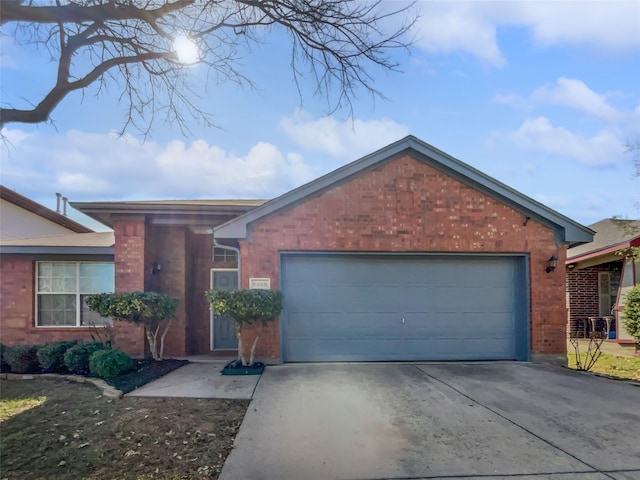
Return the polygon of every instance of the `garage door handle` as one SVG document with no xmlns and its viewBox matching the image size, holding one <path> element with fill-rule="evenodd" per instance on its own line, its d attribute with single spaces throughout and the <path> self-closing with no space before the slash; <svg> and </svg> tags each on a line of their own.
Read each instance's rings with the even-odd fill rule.
<svg viewBox="0 0 640 480">
<path fill-rule="evenodd" d="M 405 320 L 406 319 L 402 318 L 402 324 L 405 324 Z"/>
</svg>

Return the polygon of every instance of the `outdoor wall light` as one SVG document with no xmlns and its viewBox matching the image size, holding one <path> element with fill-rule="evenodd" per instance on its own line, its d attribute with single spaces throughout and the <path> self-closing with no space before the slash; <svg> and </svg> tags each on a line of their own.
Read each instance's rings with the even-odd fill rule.
<svg viewBox="0 0 640 480">
<path fill-rule="evenodd" d="M 161 268 L 161 264 L 159 261 L 155 261 L 152 266 L 151 272 L 153 276 L 154 275 L 160 272 L 162 267 Z"/>
<path fill-rule="evenodd" d="M 555 256 L 551 256 L 547 262 L 546 271 L 546 273 L 549 273 L 555 270 L 557 266 L 558 260 Z"/>
</svg>

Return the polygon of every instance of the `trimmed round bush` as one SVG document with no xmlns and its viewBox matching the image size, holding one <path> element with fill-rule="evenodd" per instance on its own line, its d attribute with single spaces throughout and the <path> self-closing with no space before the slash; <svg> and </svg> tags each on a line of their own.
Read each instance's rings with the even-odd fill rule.
<svg viewBox="0 0 640 480">
<path fill-rule="evenodd" d="M 33 373 L 38 372 L 40 367 L 37 355 L 38 346 L 34 345 L 18 345 L 7 348 L 5 354 L 3 354 L 13 373 Z"/>
<path fill-rule="evenodd" d="M 90 372 L 90 358 L 92 354 L 98 351 L 108 349 L 103 343 L 97 342 L 90 342 L 88 343 L 80 344 L 73 346 L 67 350 L 64 355 L 64 363 L 69 372 L 80 375 L 88 375 Z"/>
<path fill-rule="evenodd" d="M 90 358 L 90 371 L 91 375 L 101 378 L 105 378 L 114 377 L 127 372 L 133 370 L 134 366 L 134 360 L 128 355 L 120 350 L 110 349 L 108 350 L 101 350 L 92 354 Z"/>
<path fill-rule="evenodd" d="M 59 342 L 49 343 L 42 346 L 37 350 L 37 355 L 42 372 L 60 372 L 66 369 L 64 358 L 65 352 L 71 347 L 77 344 L 77 341 L 67 341 L 65 342 Z"/>
</svg>

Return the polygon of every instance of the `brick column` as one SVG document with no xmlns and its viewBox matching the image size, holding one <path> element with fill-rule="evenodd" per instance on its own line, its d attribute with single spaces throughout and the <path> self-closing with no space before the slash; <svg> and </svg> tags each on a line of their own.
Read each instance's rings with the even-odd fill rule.
<svg viewBox="0 0 640 480">
<path fill-rule="evenodd" d="M 115 220 L 113 226 L 115 237 L 115 250 L 114 254 L 115 268 L 115 288 L 117 292 L 144 291 L 145 287 L 145 219 L 131 219 Z M 149 353 L 143 327 L 133 325 L 127 322 L 115 321 L 115 346 L 136 358 L 143 358 Z"/>
</svg>

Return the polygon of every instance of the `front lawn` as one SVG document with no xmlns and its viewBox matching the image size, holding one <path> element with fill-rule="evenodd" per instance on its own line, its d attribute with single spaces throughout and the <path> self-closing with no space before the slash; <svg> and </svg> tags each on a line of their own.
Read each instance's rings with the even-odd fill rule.
<svg viewBox="0 0 640 480">
<path fill-rule="evenodd" d="M 89 384 L 79 384 L 63 379 L 37 378 L 33 380 L 0 380 L 0 462 L 3 479 L 47 479 L 54 478 L 77 479 L 216 479 L 231 448 L 249 402 L 241 400 L 126 397 L 118 400 L 103 397 L 100 390 Z"/>
<path fill-rule="evenodd" d="M 640 358 L 636 358 L 620 357 L 603 353 L 590 371 L 597 373 L 604 374 L 619 378 L 640 381 Z M 569 368 L 576 369 L 576 357 L 575 353 L 568 353 L 568 364 Z M 580 356 L 584 364 L 585 355 L 583 354 Z"/>
</svg>

